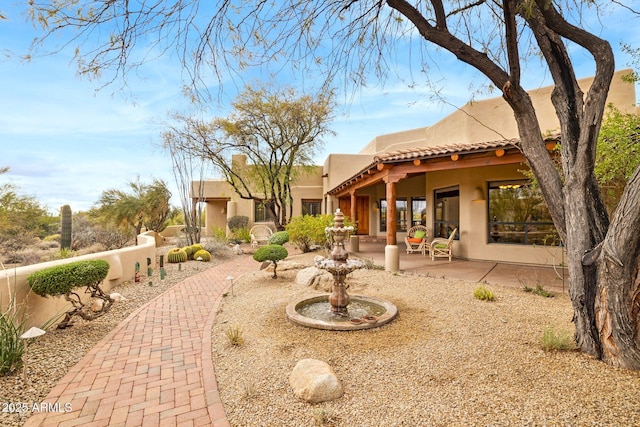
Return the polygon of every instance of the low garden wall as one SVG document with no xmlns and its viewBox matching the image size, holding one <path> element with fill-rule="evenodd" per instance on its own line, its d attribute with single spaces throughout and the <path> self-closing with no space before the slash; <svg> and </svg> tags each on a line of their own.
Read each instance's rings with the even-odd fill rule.
<svg viewBox="0 0 640 427">
<path fill-rule="evenodd" d="M 0 308 L 5 312 L 14 294 L 17 303 L 21 310 L 26 310 L 27 320 L 26 328 L 33 326 L 40 327 L 52 318 L 69 310 L 72 306 L 62 297 L 41 297 L 31 292 L 26 278 L 32 273 L 50 267 L 77 261 L 101 259 L 106 260 L 110 266 L 109 272 L 101 287 L 105 293 L 109 293 L 111 289 L 123 282 L 134 278 L 136 261 L 140 264 L 141 274 L 146 274 L 147 258 L 151 259 L 153 268 L 155 269 L 156 259 L 156 232 L 146 232 L 137 237 L 137 246 L 85 255 L 5 270 L 0 270 Z M 80 295 L 84 296 L 84 289 L 78 289 Z"/>
</svg>

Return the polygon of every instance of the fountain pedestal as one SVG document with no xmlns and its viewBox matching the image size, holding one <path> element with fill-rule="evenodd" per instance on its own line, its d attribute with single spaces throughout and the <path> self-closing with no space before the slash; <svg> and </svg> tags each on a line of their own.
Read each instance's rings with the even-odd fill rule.
<svg viewBox="0 0 640 427">
<path fill-rule="evenodd" d="M 307 299 L 289 304 L 287 308 L 287 316 L 292 322 L 318 329 L 345 330 L 366 329 L 383 325 L 392 320 L 397 314 L 397 309 L 393 304 L 374 298 L 363 296 L 350 297 L 346 290 L 345 279 L 349 273 L 364 266 L 363 262 L 356 260 L 349 260 L 347 251 L 344 246 L 345 239 L 349 238 L 354 229 L 350 226 L 344 226 L 344 215 L 338 208 L 335 213 L 333 227 L 328 227 L 324 230 L 330 238 L 333 247 L 329 258 L 318 260 L 315 264 L 317 268 L 325 270 L 333 275 L 332 294 Z M 351 303 L 352 309 L 348 309 Z"/>
</svg>

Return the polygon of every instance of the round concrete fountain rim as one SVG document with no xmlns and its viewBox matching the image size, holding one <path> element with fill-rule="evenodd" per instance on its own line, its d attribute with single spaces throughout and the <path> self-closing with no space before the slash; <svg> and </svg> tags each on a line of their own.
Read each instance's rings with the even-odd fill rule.
<svg viewBox="0 0 640 427">
<path fill-rule="evenodd" d="M 351 300 L 358 300 L 381 306 L 387 311 L 378 317 L 376 323 L 365 323 L 355 324 L 351 322 L 331 322 L 309 318 L 298 313 L 296 309 L 299 305 L 304 303 L 308 304 L 317 302 L 328 301 L 330 294 L 324 294 L 296 301 L 287 305 L 286 310 L 286 315 L 290 322 L 303 326 L 317 329 L 345 331 L 369 329 L 379 327 L 391 321 L 397 316 L 398 312 L 397 307 L 393 304 L 387 301 L 373 297 L 360 295 L 350 295 Z"/>
</svg>

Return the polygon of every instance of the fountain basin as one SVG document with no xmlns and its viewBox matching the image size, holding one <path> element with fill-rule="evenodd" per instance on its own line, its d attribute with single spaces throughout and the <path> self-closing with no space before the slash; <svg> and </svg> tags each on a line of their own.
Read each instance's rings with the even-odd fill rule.
<svg viewBox="0 0 640 427">
<path fill-rule="evenodd" d="M 359 295 L 351 295 L 346 317 L 331 313 L 331 305 L 329 301 L 329 294 L 325 294 L 290 303 L 286 309 L 286 316 L 291 322 L 310 328 L 329 330 L 358 330 L 379 327 L 393 320 L 398 315 L 397 306 L 387 301 L 372 297 Z"/>
</svg>

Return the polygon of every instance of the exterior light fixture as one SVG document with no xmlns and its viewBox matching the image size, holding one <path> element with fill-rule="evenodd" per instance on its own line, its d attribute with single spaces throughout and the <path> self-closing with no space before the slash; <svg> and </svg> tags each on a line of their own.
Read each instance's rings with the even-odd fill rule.
<svg viewBox="0 0 640 427">
<path fill-rule="evenodd" d="M 43 330 L 36 327 L 32 327 L 19 337 L 24 340 L 23 366 L 24 383 L 26 384 L 27 380 L 27 369 L 28 355 L 27 357 L 28 340 L 34 338 L 44 335 L 47 332 Z"/>
</svg>

